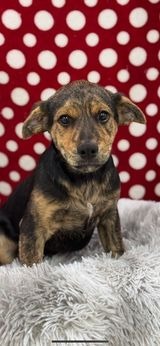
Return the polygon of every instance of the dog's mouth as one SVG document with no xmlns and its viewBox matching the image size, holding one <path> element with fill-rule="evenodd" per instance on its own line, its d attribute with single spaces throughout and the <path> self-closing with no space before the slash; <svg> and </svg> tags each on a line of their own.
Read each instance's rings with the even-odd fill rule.
<svg viewBox="0 0 160 346">
<path fill-rule="evenodd" d="M 85 172 L 91 172 L 96 170 L 102 166 L 99 164 L 90 164 L 92 163 L 88 164 L 90 163 L 86 164 L 88 163 L 82 163 L 84 164 L 79 164 L 75 166 L 74 165 L 74 169 Z"/>
<path fill-rule="evenodd" d="M 102 162 L 96 161 L 79 161 L 76 165 L 72 166 L 73 169 L 82 173 L 88 173 L 96 171 L 105 164 L 105 163 L 108 159 L 107 157 L 106 159 L 101 161 Z"/>
</svg>

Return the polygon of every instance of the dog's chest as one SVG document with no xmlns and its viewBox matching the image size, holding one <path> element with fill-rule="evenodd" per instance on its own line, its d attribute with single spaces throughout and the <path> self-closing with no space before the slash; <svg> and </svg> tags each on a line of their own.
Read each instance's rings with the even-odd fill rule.
<svg viewBox="0 0 160 346">
<path fill-rule="evenodd" d="M 96 226 L 101 215 L 105 208 L 104 205 L 106 205 L 106 196 L 103 190 L 100 186 L 95 186 L 92 184 L 88 185 L 85 185 L 80 188 L 76 188 L 70 191 L 69 199 L 54 215 L 54 219 L 60 221 L 61 224 L 60 228 L 66 230 L 81 229 L 85 229 Z"/>
</svg>

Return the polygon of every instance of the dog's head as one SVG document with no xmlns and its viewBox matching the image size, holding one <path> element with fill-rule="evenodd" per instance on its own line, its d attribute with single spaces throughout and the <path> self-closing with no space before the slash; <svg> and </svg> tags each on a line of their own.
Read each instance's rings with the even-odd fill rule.
<svg viewBox="0 0 160 346">
<path fill-rule="evenodd" d="M 119 125 L 133 122 L 145 123 L 145 117 L 141 110 L 127 98 L 118 93 L 114 94 L 100 86 L 86 81 L 76 81 L 61 88 L 51 97 L 47 101 L 43 101 L 36 104 L 28 117 L 24 123 L 22 132 L 25 139 L 36 133 L 47 131 L 49 132 L 56 147 L 71 168 L 80 172 L 92 172 L 96 170 L 106 162 L 110 155 L 114 139 Z"/>
</svg>

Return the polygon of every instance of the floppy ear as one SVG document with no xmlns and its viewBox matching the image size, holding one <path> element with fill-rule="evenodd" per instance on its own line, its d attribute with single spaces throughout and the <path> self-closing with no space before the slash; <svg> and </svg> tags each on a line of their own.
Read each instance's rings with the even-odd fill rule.
<svg viewBox="0 0 160 346">
<path fill-rule="evenodd" d="M 31 111 L 31 112 L 25 121 L 22 128 L 22 134 L 23 138 L 27 138 L 33 136 L 31 135 L 39 133 L 49 130 L 49 116 L 46 107 L 45 108 L 46 102 L 41 101 L 43 102 L 36 103 Z"/>
<path fill-rule="evenodd" d="M 126 125 L 132 122 L 136 122 L 144 124 L 146 121 L 145 115 L 143 113 L 140 108 L 133 103 L 126 97 L 120 94 L 115 94 L 113 97 L 114 101 L 114 105 L 115 105 L 118 118 L 118 124 L 121 125 L 126 124 Z"/>
</svg>

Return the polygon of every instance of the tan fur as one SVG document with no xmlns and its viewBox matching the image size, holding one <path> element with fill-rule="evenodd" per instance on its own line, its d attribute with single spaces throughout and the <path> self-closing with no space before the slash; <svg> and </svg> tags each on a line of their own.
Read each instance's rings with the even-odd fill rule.
<svg viewBox="0 0 160 346">
<path fill-rule="evenodd" d="M 5 236 L 4 234 L 0 234 L 0 265 L 4 264 L 8 264 L 11 263 L 16 256 L 17 254 L 18 247 L 17 243 L 16 243 L 10 239 Z"/>
<path fill-rule="evenodd" d="M 99 86 L 85 81 L 76 81 L 62 88 L 46 101 L 41 102 L 33 109 L 23 125 L 23 137 L 26 138 L 35 133 L 47 131 L 49 132 L 61 160 L 65 160 L 66 166 L 74 173 L 94 173 L 107 162 L 111 154 L 112 146 L 118 129 L 118 125 L 123 124 L 127 124 L 133 121 L 145 123 L 145 117 L 141 110 L 127 98 L 117 93 L 115 95 Z M 30 265 L 38 262 L 42 260 L 47 242 L 49 239 L 53 250 L 56 238 L 61 252 L 61 245 L 67 234 L 70 243 L 70 239 L 75 241 L 76 237 L 80 237 L 80 242 L 89 238 L 95 226 L 97 226 L 102 244 L 105 251 L 111 251 L 113 256 L 122 254 L 124 250 L 120 230 L 120 225 L 117 207 L 117 203 L 120 193 L 118 176 L 114 181 L 107 171 L 103 181 L 91 179 L 78 185 L 70 183 L 62 177 L 58 177 L 58 180 L 66 190 L 67 198 L 61 201 L 59 197 L 56 199 L 54 194 L 47 193 L 38 183 L 34 186 L 23 218 L 20 227 L 19 254 L 21 262 Z M 85 158 L 79 148 L 85 145 L 90 145 L 89 155 L 86 148 L 84 152 L 86 154 Z M 69 126 L 61 122 L 61 116 L 66 116 L 69 121 Z M 99 117 L 103 112 L 107 112 L 107 117 L 104 121 Z M 74 238 L 74 232 L 78 233 Z M 95 152 L 92 148 L 96 148 Z"/>
<path fill-rule="evenodd" d="M 52 237 L 57 232 L 65 227 L 65 232 L 78 228 L 84 228 L 85 223 L 93 220 L 94 227 L 96 226 L 101 229 L 101 220 L 103 220 L 108 210 L 112 209 L 119 197 L 119 190 L 106 194 L 106 181 L 100 185 L 89 183 L 84 184 L 81 188 L 74 188 L 69 184 L 65 184 L 65 186 L 70 192 L 70 197 L 68 202 L 58 202 L 45 197 L 40 191 L 36 190 L 32 192 L 30 203 L 30 209 L 34 218 L 36 225 L 34 236 L 35 236 L 35 240 L 31 243 L 31 239 L 28 238 L 28 235 L 22 234 L 20 236 L 20 258 L 21 262 L 31 265 L 30 258 L 36 263 L 41 261 L 43 257 L 44 248 L 46 241 Z M 109 244 L 108 247 L 109 251 L 113 251 L 113 256 L 116 252 L 116 246 L 110 235 L 111 230 L 109 228 L 108 233 Z M 103 239 L 101 239 L 105 250 L 107 250 Z M 121 243 L 121 252 L 123 247 Z M 27 250 L 29 247 L 29 255 Z M 32 248 L 32 244 L 35 246 Z"/>
<path fill-rule="evenodd" d="M 77 152 L 77 147 L 80 142 L 80 130 L 85 127 L 85 123 L 87 124 L 88 118 L 92 123 L 92 125 L 97 132 L 97 136 L 92 135 L 92 136 L 99 148 L 97 160 L 101 165 L 106 161 L 106 157 L 109 157 L 112 147 L 113 142 L 118 129 L 118 126 L 111 111 L 110 107 L 105 104 L 102 99 L 96 97 L 90 103 L 84 102 L 82 114 L 82 104 L 77 102 L 72 99 L 68 101 L 61 107 L 60 107 L 55 115 L 55 120 L 53 126 L 50 131 L 55 144 L 61 152 L 64 157 L 69 163 L 73 168 L 77 163 L 79 159 Z M 76 124 L 67 128 L 63 127 L 59 122 L 60 117 L 66 114 L 73 118 Z M 110 115 L 110 117 L 106 124 L 100 125 L 96 120 L 97 115 L 101 110 L 108 112 Z"/>
</svg>

